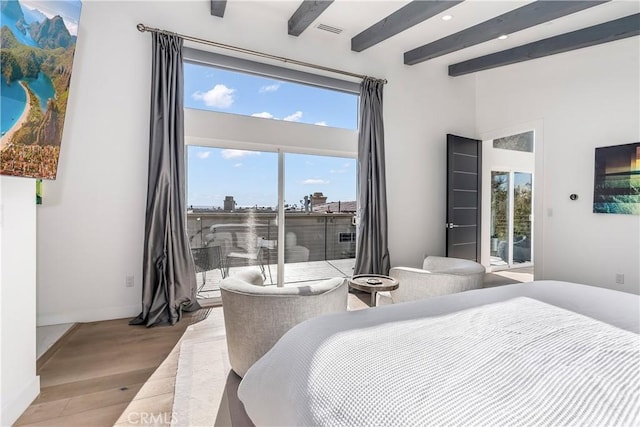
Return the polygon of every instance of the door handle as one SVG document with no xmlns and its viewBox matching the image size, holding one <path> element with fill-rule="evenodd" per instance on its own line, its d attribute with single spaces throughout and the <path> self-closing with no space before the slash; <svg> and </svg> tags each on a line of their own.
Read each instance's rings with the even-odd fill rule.
<svg viewBox="0 0 640 427">
<path fill-rule="evenodd" d="M 446 228 L 451 229 L 460 227 L 459 226 L 459 225 L 452 223 L 447 223 L 446 226 Z"/>
</svg>

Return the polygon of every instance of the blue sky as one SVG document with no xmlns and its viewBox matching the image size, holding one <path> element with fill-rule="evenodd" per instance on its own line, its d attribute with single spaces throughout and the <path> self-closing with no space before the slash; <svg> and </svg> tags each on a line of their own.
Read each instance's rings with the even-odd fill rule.
<svg viewBox="0 0 640 427">
<path fill-rule="evenodd" d="M 184 64 L 184 75 L 185 107 L 253 116 L 357 130 L 357 96 L 337 91 L 261 77 L 249 74 L 193 64 Z"/>
<path fill-rule="evenodd" d="M 238 114 L 303 123 L 352 129 L 357 129 L 357 96 L 335 91 L 192 64 L 185 64 L 185 107 Z M 187 204 L 195 206 L 221 206 L 225 196 L 233 196 L 239 206 L 269 206 L 275 208 L 277 201 L 277 153 L 272 153 L 190 146 L 188 150 L 188 191 Z M 300 206 L 300 201 L 306 195 L 321 191 L 328 197 L 328 201 L 355 201 L 356 169 L 356 159 L 295 154 L 285 154 L 285 203 Z"/>
<path fill-rule="evenodd" d="M 57 0 L 20 0 L 19 2 L 23 8 L 23 10 L 27 15 L 29 11 L 35 10 L 39 11 L 47 17 L 51 18 L 56 15 L 58 15 L 62 17 L 66 27 L 72 35 L 77 35 L 80 13 L 81 15 L 81 1 L 77 0 L 55 1 Z M 29 18 L 25 16 L 28 22 Z M 24 10 L 26 6 L 27 10 Z"/>
<path fill-rule="evenodd" d="M 239 207 L 259 206 L 275 208 L 277 203 L 277 172 L 278 164 L 277 153 L 238 150 L 193 146 L 188 146 L 188 205 L 199 206 L 222 206 L 225 196 L 233 196 Z M 328 201 L 355 201 L 356 183 L 356 159 L 335 157 L 296 154 L 288 153 L 285 157 L 285 204 L 301 206 L 300 199 L 315 192 L 322 192 L 328 197 Z"/>
</svg>

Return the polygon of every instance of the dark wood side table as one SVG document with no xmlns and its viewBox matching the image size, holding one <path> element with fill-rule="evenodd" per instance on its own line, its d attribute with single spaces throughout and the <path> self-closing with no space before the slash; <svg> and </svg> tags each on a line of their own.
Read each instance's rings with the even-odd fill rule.
<svg viewBox="0 0 640 427">
<path fill-rule="evenodd" d="M 349 280 L 349 287 L 371 293 L 371 300 L 370 307 L 376 307 L 376 296 L 378 291 L 391 291 L 397 289 L 399 286 L 399 282 L 395 279 L 389 276 L 373 274 L 354 275 Z"/>
</svg>

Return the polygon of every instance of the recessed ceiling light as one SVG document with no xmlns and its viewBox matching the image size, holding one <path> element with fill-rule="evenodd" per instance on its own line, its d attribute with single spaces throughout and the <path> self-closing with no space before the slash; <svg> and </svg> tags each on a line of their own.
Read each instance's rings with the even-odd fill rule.
<svg viewBox="0 0 640 427">
<path fill-rule="evenodd" d="M 508 38 L 508 35 L 503 35 L 505 34 L 501 35 L 497 38 L 500 40 L 504 40 Z"/>
<path fill-rule="evenodd" d="M 447 21 L 452 19 L 454 17 L 451 15 L 445 15 L 441 17 L 442 20 Z"/>
</svg>

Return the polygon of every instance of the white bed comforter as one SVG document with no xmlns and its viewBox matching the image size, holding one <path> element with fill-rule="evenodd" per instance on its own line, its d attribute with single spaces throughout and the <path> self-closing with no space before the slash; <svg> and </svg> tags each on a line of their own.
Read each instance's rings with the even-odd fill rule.
<svg viewBox="0 0 640 427">
<path fill-rule="evenodd" d="M 362 314 L 361 327 L 336 327 L 332 322 L 344 320 L 345 316 L 328 316 L 305 322 L 289 331 L 276 346 L 252 367 L 242 381 L 238 394 L 249 416 L 257 425 L 416 426 L 439 425 L 462 426 L 530 425 L 597 426 L 640 425 L 640 342 L 637 334 L 534 299 L 520 297 L 437 316 L 394 321 L 368 326 L 367 316 L 374 310 Z M 352 313 L 354 323 L 359 324 L 357 313 Z"/>
</svg>

